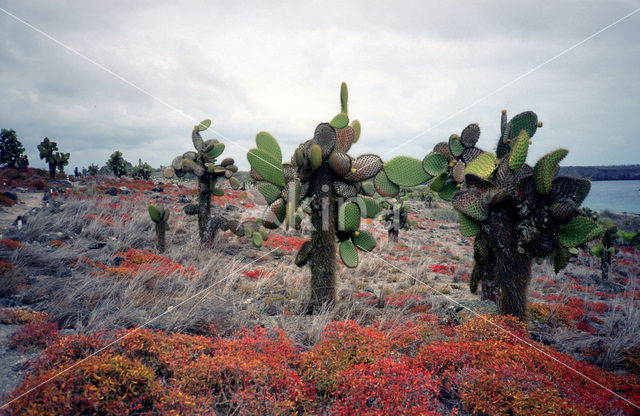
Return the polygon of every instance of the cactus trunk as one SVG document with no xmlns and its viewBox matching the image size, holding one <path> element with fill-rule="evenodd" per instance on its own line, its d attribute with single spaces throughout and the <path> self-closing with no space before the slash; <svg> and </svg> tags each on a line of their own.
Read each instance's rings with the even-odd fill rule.
<svg viewBox="0 0 640 416">
<path fill-rule="evenodd" d="M 310 191 L 313 198 L 313 208 L 311 218 L 312 227 L 311 240 L 312 247 L 310 252 L 309 265 L 311 272 L 310 286 L 311 290 L 311 297 L 307 313 L 313 314 L 319 312 L 325 303 L 334 303 L 335 293 L 336 248 L 335 244 L 336 236 L 335 221 L 337 208 L 336 203 L 331 197 L 333 193 L 333 182 L 331 173 L 327 162 L 323 162 L 310 180 Z"/>
<path fill-rule="evenodd" d="M 204 175 L 198 177 L 198 193 L 199 201 L 198 222 L 199 232 L 201 243 L 206 243 L 207 241 L 211 241 L 210 234 L 206 232 L 208 222 L 210 217 L 211 205 L 211 198 L 212 180 L 209 174 L 205 173 Z"/>
<path fill-rule="evenodd" d="M 495 274 L 500 290 L 500 296 L 498 304 L 500 313 L 504 315 L 509 314 L 522 319 L 526 319 L 527 307 L 527 290 L 531 277 L 531 258 L 522 250 L 518 250 L 516 231 L 517 220 L 515 211 L 505 203 L 493 209 L 488 220 L 493 239 L 492 244 L 496 253 Z"/>
<path fill-rule="evenodd" d="M 158 251 L 162 254 L 165 250 L 166 246 L 165 242 L 166 226 L 166 222 L 162 222 L 164 223 L 156 223 L 155 226 L 156 233 L 157 239 L 157 243 Z"/>
<path fill-rule="evenodd" d="M 49 175 L 51 180 L 55 179 L 56 165 L 52 163 L 49 163 Z"/>
</svg>

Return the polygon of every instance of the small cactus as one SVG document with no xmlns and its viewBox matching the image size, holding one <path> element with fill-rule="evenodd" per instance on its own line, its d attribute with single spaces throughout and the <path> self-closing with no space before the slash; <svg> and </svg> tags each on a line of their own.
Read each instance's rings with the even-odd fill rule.
<svg viewBox="0 0 640 416">
<path fill-rule="evenodd" d="M 239 169 L 234 164 L 233 158 L 227 158 L 216 164 L 217 159 L 223 152 L 225 148 L 224 144 L 215 139 L 205 140 L 201 137 L 200 132 L 205 131 L 211 124 L 211 120 L 207 119 L 192 128 L 192 141 L 196 151 L 189 151 L 173 159 L 171 166 L 164 169 L 163 173 L 166 178 L 170 178 L 174 176 L 181 177 L 189 173 L 197 177 L 198 183 L 198 204 L 185 206 L 185 212 L 189 214 L 198 215 L 199 236 L 202 243 L 212 244 L 218 228 L 226 228 L 227 220 L 219 217 L 211 218 L 211 197 L 224 195 L 223 191 L 215 187 L 217 179 L 223 177 L 230 179 Z"/>
<path fill-rule="evenodd" d="M 256 182 L 256 189 L 260 191 L 268 205 L 263 218 L 263 226 L 274 229 L 280 226 L 299 228 L 305 212 L 311 214 L 311 239 L 304 243 L 294 261 L 299 268 L 308 264 L 311 271 L 311 296 L 308 312 L 316 314 L 325 303 L 333 304 L 335 297 L 336 241 L 341 260 L 348 267 L 357 267 L 359 260 L 358 250 L 371 251 L 375 246 L 375 239 L 368 233 L 360 229 L 360 218 L 375 218 L 381 210 L 379 202 L 371 197 L 379 187 L 385 190 L 379 194 L 392 196 L 399 190 L 397 186 L 384 177 L 383 163 L 379 155 L 367 154 L 354 158 L 347 153 L 358 140 L 362 129 L 357 119 L 349 124 L 347 85 L 343 83 L 340 90 L 341 111 L 328 123 L 321 123 L 316 127 L 313 138 L 299 145 L 289 162 L 283 162 L 280 147 L 269 133 L 261 132 L 256 137 L 257 148 L 249 150 L 247 157 L 251 165 L 251 176 Z M 402 177 L 405 167 L 394 162 L 390 167 L 392 176 Z"/>
<path fill-rule="evenodd" d="M 151 166 L 145 162 L 143 163 L 141 159 L 139 159 L 138 164 L 131 169 L 131 177 L 134 179 L 140 179 L 147 180 L 151 177 L 152 171 Z"/>
<path fill-rule="evenodd" d="M 164 206 L 157 206 L 150 204 L 148 207 L 148 211 L 152 220 L 155 224 L 155 228 L 157 240 L 157 246 L 160 253 L 164 252 L 166 247 L 165 240 L 165 236 L 167 227 L 167 223 L 169 218 L 170 212 L 168 208 Z"/>
<path fill-rule="evenodd" d="M 127 161 L 123 157 L 121 151 L 116 151 L 111 154 L 109 159 L 106 165 L 113 173 L 113 174 L 119 178 L 123 177 L 127 172 Z"/>
</svg>

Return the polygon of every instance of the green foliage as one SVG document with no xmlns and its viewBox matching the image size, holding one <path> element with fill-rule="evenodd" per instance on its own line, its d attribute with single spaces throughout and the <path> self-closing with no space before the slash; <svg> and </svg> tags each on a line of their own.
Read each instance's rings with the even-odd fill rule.
<svg viewBox="0 0 640 416">
<path fill-rule="evenodd" d="M 92 163 L 88 168 L 88 174 L 94 176 L 98 174 L 99 170 L 99 169 L 98 165 Z"/>
<path fill-rule="evenodd" d="M 152 169 L 150 165 L 145 162 L 143 163 L 139 158 L 138 165 L 131 168 L 131 177 L 134 179 L 138 179 L 149 180 L 152 173 Z"/>
<path fill-rule="evenodd" d="M 106 166 L 110 169 L 113 174 L 119 178 L 123 176 L 127 173 L 127 163 L 123 157 L 122 152 L 118 151 L 114 151 L 110 156 L 106 164 Z"/>
<path fill-rule="evenodd" d="M 40 159 L 44 159 L 49 165 L 49 171 L 51 179 L 55 178 L 55 170 L 58 169 L 62 174 L 64 171 L 64 166 L 67 166 L 70 155 L 69 153 L 60 153 L 56 142 L 53 142 L 46 136 L 41 143 L 37 147 L 39 151 Z"/>
<path fill-rule="evenodd" d="M 20 142 L 14 129 L 3 129 L 1 130 L 0 141 L 0 164 L 6 164 L 10 167 L 17 167 L 20 159 L 25 150 L 24 146 Z"/>
</svg>

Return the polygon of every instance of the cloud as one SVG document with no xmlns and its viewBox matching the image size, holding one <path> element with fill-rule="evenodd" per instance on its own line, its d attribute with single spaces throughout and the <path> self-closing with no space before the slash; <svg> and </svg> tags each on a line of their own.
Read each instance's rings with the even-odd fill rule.
<svg viewBox="0 0 640 416">
<path fill-rule="evenodd" d="M 500 109 L 507 108 L 511 115 L 532 108 L 546 125 L 534 138 L 531 160 L 559 146 L 571 149 L 565 164 L 611 164 L 636 163 L 640 148 L 633 122 L 638 113 L 639 79 L 638 13 L 493 95 L 484 97 L 634 9 L 633 2 L 565 2 L 541 7 L 539 2 L 456 3 L 456 7 L 441 2 L 399 1 L 392 4 L 371 2 L 283 3 L 191 2 L 185 5 L 159 2 L 70 2 L 62 3 L 9 1 L 2 7 L 149 93 L 153 98 L 0 12 L 1 127 L 15 129 L 28 151 L 32 164 L 38 164 L 36 145 L 46 136 L 57 141 L 62 151 L 71 152 L 70 167 L 104 163 L 112 151 L 120 149 L 128 160 L 167 165 L 175 155 L 191 148 L 190 127 L 203 118 L 213 119 L 213 131 L 204 136 L 222 138 L 227 145 L 226 155 L 234 157 L 241 168 L 247 168 L 246 153 L 258 131 L 267 130 L 280 140 L 285 155 L 291 155 L 298 143 L 310 138 L 318 122 L 330 120 L 338 111 L 339 82 L 348 81 L 350 92 L 350 115 L 363 123 L 363 137 L 352 153 L 407 154 L 422 157 L 433 145 L 475 121 L 484 129 L 479 146 L 492 151 L 499 128 Z M 414 139 L 399 149 L 392 148 L 410 139 Z"/>
</svg>

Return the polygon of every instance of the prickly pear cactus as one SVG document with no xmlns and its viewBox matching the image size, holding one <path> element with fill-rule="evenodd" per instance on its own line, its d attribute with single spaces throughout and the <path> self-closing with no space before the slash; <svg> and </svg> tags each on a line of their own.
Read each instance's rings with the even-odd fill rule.
<svg viewBox="0 0 640 416">
<path fill-rule="evenodd" d="M 37 147 L 39 151 L 40 159 L 44 159 L 49 165 L 49 169 L 50 179 L 55 179 L 55 175 L 56 167 L 60 172 L 64 172 L 64 166 L 68 165 L 69 161 L 70 153 L 60 153 L 56 142 L 50 141 L 49 137 L 45 137 L 41 143 Z"/>
<path fill-rule="evenodd" d="M 381 210 L 379 203 L 371 196 L 378 186 L 368 180 L 376 178 L 383 172 L 383 162 L 379 156 L 370 154 L 353 157 L 347 153 L 358 140 L 362 129 L 357 119 L 349 123 L 347 85 L 342 83 L 340 93 L 341 111 L 328 123 L 321 123 L 316 127 L 313 138 L 299 145 L 289 162 L 283 162 L 279 144 L 269 133 L 261 132 L 256 136 L 256 147 L 248 152 L 247 157 L 251 165 L 251 176 L 256 182 L 255 186 L 264 197 L 268 205 L 262 220 L 265 227 L 275 229 L 282 225 L 286 228 L 300 228 L 303 217 L 309 213 L 311 218 L 311 239 L 303 245 L 296 258 L 296 264 L 300 267 L 308 264 L 311 271 L 311 299 L 308 313 L 317 313 L 325 303 L 333 303 L 335 296 L 336 242 L 340 258 L 347 267 L 357 267 L 359 260 L 358 250 L 370 251 L 377 245 L 371 233 L 360 229 L 360 218 L 375 218 Z M 399 166 L 394 173 L 402 175 Z"/>
<path fill-rule="evenodd" d="M 542 124 L 538 122 L 537 115 L 530 111 L 516 115 L 509 122 L 503 110 L 500 137 L 495 154 L 483 151 L 475 146 L 481 131 L 475 123 L 467 126 L 460 135 L 451 136 L 448 143 L 439 143 L 423 162 L 424 171 L 433 176 L 430 187 L 445 199 L 450 199 L 460 218 L 461 233 L 466 236 L 475 236 L 474 249 L 474 265 L 470 280 L 471 291 L 475 293 L 481 281 L 483 297 L 496 300 L 502 314 L 509 314 L 522 318 L 526 317 L 526 294 L 531 275 L 532 259 L 552 258 L 556 272 L 565 267 L 570 255 L 569 250 L 601 235 L 605 230 L 581 212 L 579 207 L 590 190 L 590 180 L 581 178 L 557 177 L 558 163 L 567 155 L 567 150 L 559 149 L 544 156 L 532 167 L 525 163 L 531 138 Z"/>
<path fill-rule="evenodd" d="M 160 253 L 164 252 L 166 247 L 165 240 L 165 236 L 167 227 L 167 223 L 169 218 L 170 212 L 168 208 L 164 206 L 157 206 L 150 204 L 148 207 L 148 211 L 152 220 L 155 224 L 155 228 L 157 240 L 157 246 Z"/>
<path fill-rule="evenodd" d="M 185 213 L 198 215 L 199 234 L 202 243 L 211 243 L 218 228 L 225 228 L 225 221 L 221 219 L 211 219 L 211 195 L 220 196 L 225 195 L 222 190 L 215 187 L 217 180 L 222 177 L 229 178 L 238 170 L 232 158 L 226 158 L 217 165 L 217 159 L 223 152 L 225 148 L 224 144 L 215 139 L 204 140 L 199 133 L 208 129 L 211 124 L 210 120 L 206 119 L 192 129 L 192 139 L 195 151 L 189 151 L 174 158 L 171 165 L 164 169 L 163 173 L 166 178 L 170 178 L 174 176 L 181 177 L 189 173 L 196 175 L 198 182 L 198 204 L 185 206 Z"/>
</svg>

